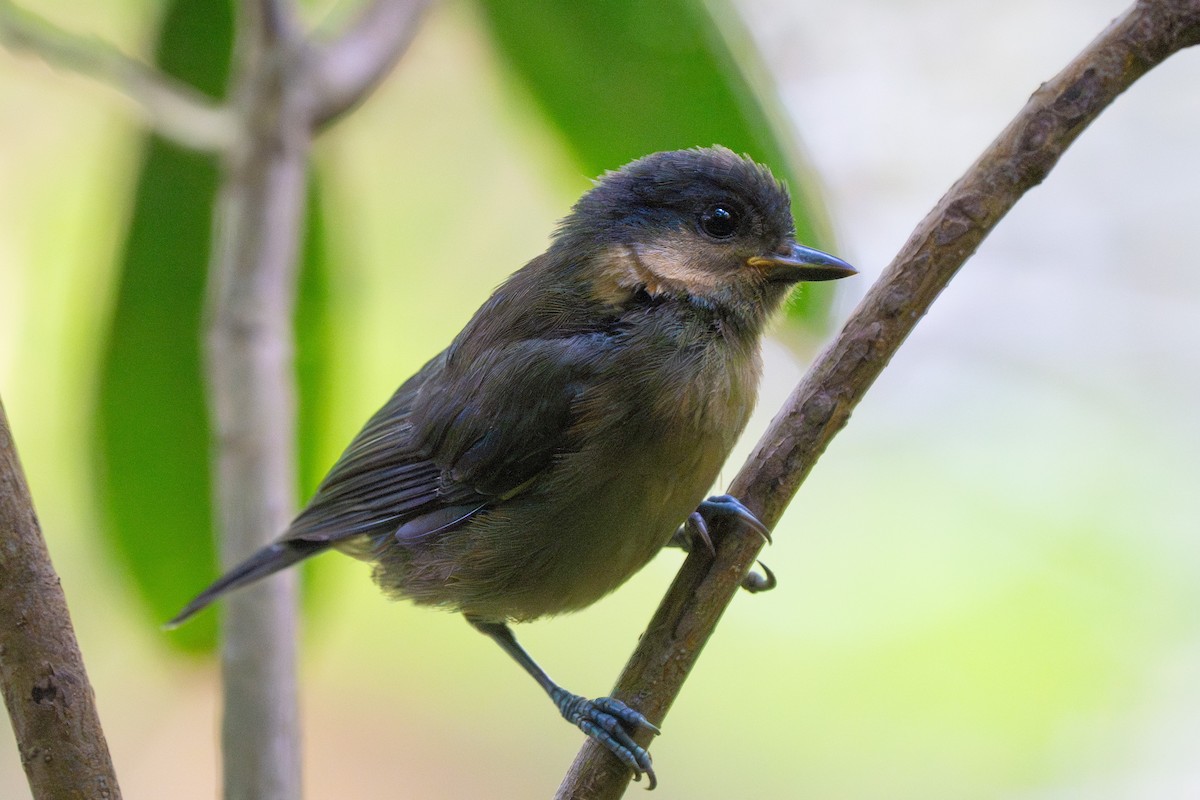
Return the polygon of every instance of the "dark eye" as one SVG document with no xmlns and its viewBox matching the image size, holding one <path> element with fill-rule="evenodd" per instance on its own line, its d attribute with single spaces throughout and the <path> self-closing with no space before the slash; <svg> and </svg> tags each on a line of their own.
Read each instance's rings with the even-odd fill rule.
<svg viewBox="0 0 1200 800">
<path fill-rule="evenodd" d="M 699 220 L 702 230 L 711 237 L 718 239 L 725 239 L 730 237 L 736 232 L 739 221 L 739 215 L 733 208 L 725 204 L 716 204 L 705 210 L 700 216 Z"/>
</svg>

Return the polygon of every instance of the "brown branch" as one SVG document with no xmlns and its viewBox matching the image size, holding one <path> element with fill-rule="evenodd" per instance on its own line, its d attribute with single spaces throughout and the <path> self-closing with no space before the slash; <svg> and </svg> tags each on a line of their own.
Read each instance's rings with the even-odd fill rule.
<svg viewBox="0 0 1200 800">
<path fill-rule="evenodd" d="M 313 122 L 317 129 L 324 128 L 361 103 L 389 73 L 412 41 L 424 12 L 431 4 L 431 0 L 370 0 L 344 32 L 324 46 L 315 46 L 313 69 Z"/>
<path fill-rule="evenodd" d="M 2 402 L 0 402 L 0 686 L 13 726 L 20 756 L 34 798 L 41 800 L 75 797 L 120 799 L 120 791 L 60 582 L 50 561 Z"/>
<path fill-rule="evenodd" d="M 990 231 L 1025 192 L 1041 182 L 1065 150 L 1092 120 L 1135 80 L 1176 51 L 1200 42 L 1200 0 L 1140 0 L 1107 28 L 1059 74 L 1038 89 L 1017 116 L 925 218 L 831 344 L 808 371 L 729 489 L 772 527 L 834 435 L 846 424 L 851 412 L 935 298 Z M 714 560 L 699 550 L 688 557 L 617 683 L 614 694 L 656 722 L 661 722 L 728 604 L 763 545 L 757 536 L 723 536 Z M 557 797 L 607 800 L 622 796 L 631 776 L 604 748 L 591 741 L 584 745 L 560 787 Z"/>
</svg>

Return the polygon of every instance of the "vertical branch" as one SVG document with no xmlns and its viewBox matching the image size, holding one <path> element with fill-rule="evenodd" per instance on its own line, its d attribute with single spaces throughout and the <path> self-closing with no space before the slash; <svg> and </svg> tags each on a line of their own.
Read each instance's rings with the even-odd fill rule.
<svg viewBox="0 0 1200 800">
<path fill-rule="evenodd" d="M 86 672 L 70 620 L 66 600 L 44 542 L 4 409 L 0 402 L 0 687 L 11 719 L 22 763 L 34 798 L 44 800 L 73 797 L 90 797 L 120 800 L 120 792 Z"/>
<path fill-rule="evenodd" d="M 338 83 L 337 99 L 331 102 L 326 77 L 329 63 L 306 38 L 290 0 L 245 0 L 241 7 L 231 103 L 246 135 L 226 152 L 224 179 L 215 222 L 214 262 L 210 273 L 208 371 L 216 439 L 215 470 L 222 557 L 227 568 L 247 557 L 286 529 L 295 508 L 295 400 L 291 327 L 298 248 L 302 232 L 308 159 L 315 126 L 331 118 L 330 103 L 345 109 L 362 100 L 400 56 L 411 37 L 420 4 L 404 0 L 374 0 L 363 15 L 385 25 L 381 30 L 350 29 L 331 47 L 344 54 L 365 38 L 372 44 L 356 63 L 355 80 Z M 295 574 L 288 571 L 227 598 L 222 649 L 224 692 L 222 741 L 225 800 L 293 800 L 300 797 L 300 751 L 296 671 Z"/>
<path fill-rule="evenodd" d="M 1024 193 L 1042 181 L 1076 137 L 1133 82 L 1179 49 L 1200 43 L 1200 0 L 1140 0 L 1093 40 L 1064 70 L 1037 89 L 1023 109 L 917 227 L 907 243 L 860 304 L 838 336 L 811 367 L 735 479 L 730 490 L 772 527 L 831 440 L 847 424 L 850 414 L 922 316 L 975 249 Z M 662 720 L 763 544 L 756 536 L 723 536 L 714 560 L 698 550 L 688 557 L 625 668 L 613 694 L 657 722 Z M 623 796 L 631 775 L 606 749 L 591 740 L 584 745 L 559 788 L 557 798 L 610 800 Z"/>
<path fill-rule="evenodd" d="M 310 127 L 298 72 L 303 63 L 297 43 L 281 20 L 278 4 L 245 3 L 240 14 L 231 104 L 244 122 L 245 137 L 227 152 L 215 223 L 215 243 L 210 274 L 207 345 L 207 366 L 215 434 L 215 473 L 222 562 L 228 567 L 247 557 L 285 529 L 295 508 L 295 399 L 291 328 L 298 244 L 303 223 Z M 286 572 L 228 598 L 222 640 L 224 791 L 226 800 L 295 800 L 301 796 L 300 744 L 296 671 L 296 574 Z"/>
</svg>

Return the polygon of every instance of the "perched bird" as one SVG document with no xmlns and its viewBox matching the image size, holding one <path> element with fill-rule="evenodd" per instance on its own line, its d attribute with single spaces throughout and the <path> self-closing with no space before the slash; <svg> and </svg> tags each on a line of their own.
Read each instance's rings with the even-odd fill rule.
<svg viewBox="0 0 1200 800">
<path fill-rule="evenodd" d="M 655 780 L 649 754 L 630 737 L 638 727 L 658 731 L 643 715 L 612 698 L 587 699 L 560 688 L 518 644 L 507 624 L 583 608 L 617 588 L 667 545 L 690 517 L 701 536 L 715 517 L 732 515 L 765 532 L 751 513 L 731 496 L 704 499 L 751 413 L 760 373 L 759 343 L 765 324 L 796 282 L 838 279 L 856 272 L 833 256 L 796 244 L 787 190 L 767 169 L 722 147 L 655 153 L 601 177 L 559 225 L 549 249 L 503 282 L 450 345 L 401 386 L 354 440 L 283 535 L 216 581 L 171 621 L 178 625 L 219 596 L 332 547 L 374 564 L 374 579 L 388 595 L 455 610 L 509 653 L 546 690 L 565 718 L 605 744 L 634 774 Z"/>
</svg>

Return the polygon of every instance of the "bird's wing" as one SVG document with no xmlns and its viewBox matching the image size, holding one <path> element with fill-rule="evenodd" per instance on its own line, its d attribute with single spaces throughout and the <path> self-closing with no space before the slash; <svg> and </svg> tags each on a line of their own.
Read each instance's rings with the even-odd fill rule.
<svg viewBox="0 0 1200 800">
<path fill-rule="evenodd" d="M 440 484 L 441 469 L 420 448 L 413 435 L 412 412 L 413 404 L 423 385 L 436 375 L 444 354 L 434 359 L 396 391 L 353 440 L 320 484 L 312 499 L 291 524 L 283 539 L 333 543 L 363 535 L 395 529 L 412 518 L 470 498 L 442 491 Z"/>
<path fill-rule="evenodd" d="M 569 432 L 577 411 L 577 403 L 594 383 L 594 376 L 616 347 L 613 334 L 606 332 L 578 332 L 555 338 L 532 338 L 495 347 L 478 354 L 453 353 L 449 367 L 451 389 L 422 392 L 413 415 L 424 421 L 423 439 L 438 461 L 446 467 L 455 484 L 468 486 L 488 496 L 507 496 L 529 483 L 549 464 L 556 453 L 572 448 Z"/>
<path fill-rule="evenodd" d="M 578 398 L 585 392 L 588 380 L 613 344 L 606 334 L 580 333 L 560 338 L 525 340 L 476 352 L 447 350 L 401 387 L 352 442 L 283 538 L 332 543 L 362 535 L 387 532 L 401 539 L 413 538 L 458 525 L 497 501 L 511 497 L 533 484 L 557 454 L 573 448 L 570 431 Z"/>
</svg>

